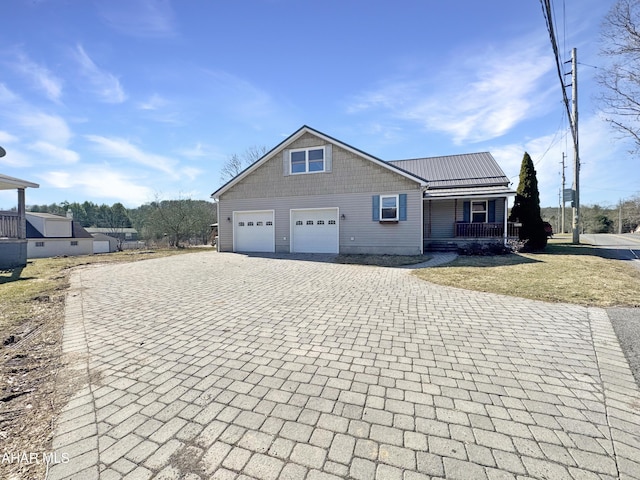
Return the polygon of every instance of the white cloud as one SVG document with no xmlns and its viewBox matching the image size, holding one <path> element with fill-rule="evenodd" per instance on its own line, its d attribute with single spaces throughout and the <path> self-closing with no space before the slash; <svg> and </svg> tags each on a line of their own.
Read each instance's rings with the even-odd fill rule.
<svg viewBox="0 0 640 480">
<path fill-rule="evenodd" d="M 42 91 L 49 99 L 55 102 L 59 101 L 62 94 L 62 81 L 49 70 L 45 67 L 34 62 L 21 52 L 16 53 L 18 62 L 12 66 L 22 74 L 38 89 Z"/>
<path fill-rule="evenodd" d="M 418 76 L 413 72 L 410 78 L 402 78 L 384 82 L 381 87 L 359 96 L 346 111 L 350 113 L 369 112 L 373 110 L 384 110 L 399 118 L 420 124 L 429 130 L 444 132 L 456 143 L 485 141 L 502 136 L 515 126 L 528 118 L 544 113 L 546 103 L 542 101 L 551 92 L 541 81 L 552 69 L 553 63 L 547 51 L 548 46 L 540 41 L 534 42 L 525 39 L 496 49 L 475 50 L 471 49 L 454 55 L 449 64 L 441 66 L 431 66 L 430 71 Z"/>
<path fill-rule="evenodd" d="M 17 137 L 5 131 L 0 130 L 0 143 L 5 144 L 16 142 L 18 139 Z"/>
<path fill-rule="evenodd" d="M 624 151 L 624 146 L 613 141 L 605 123 L 597 115 L 582 118 L 580 129 L 580 151 L 581 163 L 580 180 L 582 204 L 602 203 L 602 198 L 610 197 L 611 191 L 618 191 L 621 198 L 630 196 L 640 183 L 640 173 L 630 167 L 631 159 Z M 525 151 L 529 153 L 535 165 L 542 207 L 558 205 L 558 194 L 561 187 L 562 156 L 565 152 L 565 188 L 571 188 L 573 181 L 573 145 L 569 131 L 562 134 L 552 134 L 531 139 L 521 144 L 504 145 L 490 150 L 498 163 L 513 182 L 513 189 L 517 188 L 519 181 L 519 174 L 522 158 Z"/>
<path fill-rule="evenodd" d="M 61 189 L 74 189 L 74 195 L 80 197 L 101 198 L 111 201 L 118 201 L 128 206 L 137 206 L 153 200 L 153 190 L 137 183 L 123 174 L 111 168 L 102 166 L 91 166 L 83 169 L 70 171 L 59 170 L 47 172 L 41 176 L 42 183 Z"/>
<path fill-rule="evenodd" d="M 67 123 L 61 116 L 47 114 L 39 111 L 26 110 L 16 116 L 17 124 L 24 128 L 29 129 L 35 137 L 52 144 L 57 145 L 67 145 L 72 136 L 72 132 Z"/>
<path fill-rule="evenodd" d="M 48 161 L 58 163 L 71 164 L 79 162 L 80 157 L 78 153 L 72 150 L 65 148 L 43 141 L 39 141 L 28 146 L 29 149 L 45 156 Z"/>
<path fill-rule="evenodd" d="M 101 153 L 113 157 L 132 161 L 141 165 L 162 171 L 176 178 L 178 177 L 174 169 L 175 161 L 167 157 L 151 153 L 145 152 L 125 139 L 117 138 L 112 138 L 96 135 L 86 135 L 85 138 L 96 145 Z"/>
<path fill-rule="evenodd" d="M 152 110 L 152 111 L 160 109 L 162 107 L 166 106 L 168 102 L 163 98 L 157 94 L 153 94 L 146 102 L 140 102 L 137 107 L 142 110 Z"/>
<path fill-rule="evenodd" d="M 89 56 L 81 45 L 77 45 L 74 56 L 80 67 L 82 75 L 86 78 L 96 94 L 106 103 L 123 103 L 127 98 L 123 88 L 120 83 L 119 79 L 114 75 L 98 67 Z"/>
<path fill-rule="evenodd" d="M 176 34 L 175 18 L 169 0 L 110 0 L 106 2 L 98 2 L 97 5 L 104 22 L 113 29 L 124 34 L 139 37 L 170 37 Z"/>
</svg>

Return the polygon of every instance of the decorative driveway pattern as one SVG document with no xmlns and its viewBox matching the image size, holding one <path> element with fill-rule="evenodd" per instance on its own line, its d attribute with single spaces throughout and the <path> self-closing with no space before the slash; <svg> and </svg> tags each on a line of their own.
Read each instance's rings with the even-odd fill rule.
<svg viewBox="0 0 640 480">
<path fill-rule="evenodd" d="M 70 461 L 52 466 L 48 479 L 288 479 L 328 480 L 336 478 L 413 480 L 435 478 L 462 479 L 640 479 L 640 395 L 604 310 L 561 304 L 550 304 L 438 286 L 417 279 L 406 270 L 216 253 L 199 253 L 141 262 L 84 269 L 74 273 L 67 303 L 64 345 L 81 386 L 58 420 L 53 447 L 60 454 L 66 453 Z"/>
</svg>

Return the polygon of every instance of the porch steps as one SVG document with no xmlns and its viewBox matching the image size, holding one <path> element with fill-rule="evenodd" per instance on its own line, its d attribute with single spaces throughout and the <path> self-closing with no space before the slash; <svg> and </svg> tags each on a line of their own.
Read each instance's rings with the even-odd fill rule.
<svg viewBox="0 0 640 480">
<path fill-rule="evenodd" d="M 426 244 L 426 251 L 443 252 L 458 252 L 458 247 L 457 243 L 449 241 L 432 241 Z"/>
</svg>

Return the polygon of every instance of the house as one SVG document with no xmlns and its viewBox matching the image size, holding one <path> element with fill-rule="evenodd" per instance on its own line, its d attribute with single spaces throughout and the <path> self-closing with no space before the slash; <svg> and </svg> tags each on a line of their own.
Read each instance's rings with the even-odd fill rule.
<svg viewBox="0 0 640 480">
<path fill-rule="evenodd" d="M 26 212 L 25 193 L 25 188 L 39 188 L 39 184 L 0 174 L 0 190 L 17 190 L 18 196 L 17 211 L 0 211 L 0 269 L 6 269 L 17 268 L 26 266 L 27 260 Z"/>
<path fill-rule="evenodd" d="M 509 180 L 490 154 L 484 153 L 407 160 L 385 161 L 309 127 L 303 126 L 211 195 L 218 205 L 219 250 L 241 252 L 295 252 L 356 254 L 365 253 L 418 255 L 428 249 L 451 248 L 474 242 L 505 242 L 517 233 L 513 225 L 507 222 L 508 199 L 517 193 L 509 188 Z"/>
<path fill-rule="evenodd" d="M 93 234 L 101 233 L 117 239 L 123 242 L 134 241 L 138 241 L 138 231 L 134 228 L 126 227 L 85 227 L 86 231 Z"/>
<path fill-rule="evenodd" d="M 26 212 L 27 254 L 28 258 L 42 258 L 58 256 L 66 256 L 89 255 L 93 254 L 93 238 L 79 223 L 74 221 L 70 216 L 65 217 L 47 213 Z"/>
</svg>

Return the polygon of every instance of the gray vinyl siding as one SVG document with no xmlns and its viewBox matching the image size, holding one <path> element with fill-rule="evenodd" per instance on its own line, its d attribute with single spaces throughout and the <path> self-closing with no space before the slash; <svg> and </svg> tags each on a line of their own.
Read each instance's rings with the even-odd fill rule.
<svg viewBox="0 0 640 480">
<path fill-rule="evenodd" d="M 425 238 L 450 238 L 454 236 L 455 208 L 455 200 L 450 199 L 444 200 L 431 200 L 425 202 L 425 229 L 428 229 L 425 233 Z"/>
<path fill-rule="evenodd" d="M 372 196 L 390 192 L 376 191 L 335 194 L 235 199 L 225 199 L 226 195 L 222 196 L 219 203 L 219 251 L 233 251 L 233 224 L 226 219 L 233 218 L 233 211 L 266 210 L 275 210 L 275 252 L 290 253 L 290 210 L 309 208 L 338 208 L 339 253 L 379 253 L 416 255 L 421 253 L 421 191 L 415 188 L 411 190 L 397 190 L 392 193 L 407 193 L 407 220 L 389 224 L 383 224 L 372 220 Z"/>
<path fill-rule="evenodd" d="M 317 195 L 378 192 L 379 193 L 394 192 L 417 189 L 418 183 L 338 146 L 333 143 L 332 150 L 332 162 L 331 171 L 319 173 L 285 175 L 283 168 L 283 150 L 279 149 L 271 153 L 271 158 L 220 196 L 220 200 L 250 199 L 248 198 L 260 199 L 278 197 Z M 327 145 L 325 141 L 314 135 L 307 133 L 287 146 L 287 150 Z"/>
</svg>

